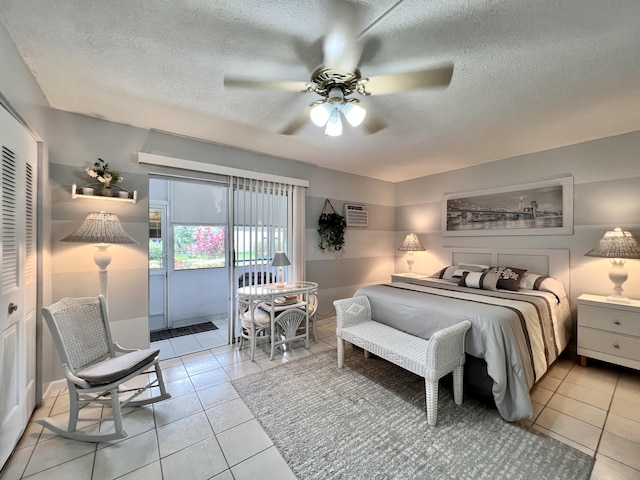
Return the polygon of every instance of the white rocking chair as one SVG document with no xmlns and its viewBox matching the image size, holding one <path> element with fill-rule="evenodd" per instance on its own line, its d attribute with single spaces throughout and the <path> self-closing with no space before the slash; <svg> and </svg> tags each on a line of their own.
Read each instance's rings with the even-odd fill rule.
<svg viewBox="0 0 640 480">
<path fill-rule="evenodd" d="M 53 423 L 51 418 L 38 419 L 38 423 L 61 436 L 79 441 L 100 442 L 124 438 L 127 434 L 123 427 L 121 408 L 125 406 L 135 407 L 153 403 L 172 397 L 165 389 L 158 358 L 159 350 L 140 350 L 124 349 L 112 341 L 104 296 L 81 298 L 66 298 L 42 310 L 44 317 L 51 332 L 64 369 L 68 387 L 70 407 L 67 430 Z M 80 410 L 91 404 L 111 406 L 111 417 L 89 418 L 79 416 Z M 122 385 L 139 375 L 147 375 L 144 387 L 128 389 Z M 98 423 L 97 431 L 103 433 L 94 433 L 93 428 L 86 431 L 78 429 L 78 422 Z M 159 394 L 138 400 L 133 400 L 150 388 L 159 388 Z M 114 429 L 103 430 L 102 422 L 113 422 Z"/>
</svg>

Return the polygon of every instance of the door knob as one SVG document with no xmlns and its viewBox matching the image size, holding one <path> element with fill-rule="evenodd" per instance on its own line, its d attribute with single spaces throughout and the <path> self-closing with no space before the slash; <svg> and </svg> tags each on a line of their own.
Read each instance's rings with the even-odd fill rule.
<svg viewBox="0 0 640 480">
<path fill-rule="evenodd" d="M 9 304 L 8 309 L 8 313 L 11 314 L 16 311 L 18 310 L 18 306 L 12 302 L 12 303 Z"/>
</svg>

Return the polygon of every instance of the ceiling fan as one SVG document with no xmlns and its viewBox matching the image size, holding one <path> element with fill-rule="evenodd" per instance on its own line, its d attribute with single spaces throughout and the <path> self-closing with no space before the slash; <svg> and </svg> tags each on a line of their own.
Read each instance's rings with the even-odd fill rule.
<svg viewBox="0 0 640 480">
<path fill-rule="evenodd" d="M 374 133 L 385 127 L 384 122 L 367 112 L 360 104 L 360 100 L 351 96 L 357 94 L 362 96 L 390 94 L 419 89 L 445 87 L 449 85 L 453 72 L 453 64 L 443 65 L 433 68 L 394 74 L 363 77 L 358 67 L 363 49 L 363 37 L 379 22 L 404 0 L 399 0 L 358 35 L 354 35 L 355 9 L 347 8 L 348 2 L 334 2 L 334 23 L 329 33 L 323 40 L 323 64 L 313 72 L 309 81 L 283 81 L 252 79 L 229 76 L 224 76 L 225 87 L 254 88 L 296 92 L 314 93 L 322 97 L 309 105 L 299 116 L 279 133 L 287 135 L 295 134 L 310 118 L 314 124 L 325 128 L 325 135 L 338 136 L 342 134 L 342 118 L 344 117 L 351 126 L 356 127 L 362 125 L 367 133 Z"/>
</svg>

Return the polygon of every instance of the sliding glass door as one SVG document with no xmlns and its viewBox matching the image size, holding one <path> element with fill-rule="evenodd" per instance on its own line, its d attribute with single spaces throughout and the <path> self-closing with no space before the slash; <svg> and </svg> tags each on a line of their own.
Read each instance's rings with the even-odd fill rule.
<svg viewBox="0 0 640 480">
<path fill-rule="evenodd" d="M 292 265 L 284 270 L 284 280 L 303 279 L 304 256 L 296 246 L 303 244 L 303 236 L 296 240 L 293 234 L 294 217 L 300 229 L 304 230 L 304 216 L 294 212 L 304 212 L 304 190 L 289 184 L 244 178 L 230 177 L 227 183 L 170 178 L 150 178 L 149 247 L 149 307 L 151 332 L 178 328 L 203 321 L 215 322 L 223 317 L 227 321 L 229 341 L 238 336 L 235 294 L 241 277 L 260 273 L 275 281 L 276 271 L 270 265 L 275 251 L 285 251 Z"/>
<path fill-rule="evenodd" d="M 285 184 L 265 181 L 245 179 L 235 179 L 233 186 L 233 215 L 234 221 L 233 230 L 234 264 L 233 283 L 236 288 L 246 283 L 245 278 L 252 282 L 275 281 L 275 270 L 270 266 L 275 251 L 283 251 L 290 255 L 289 248 L 292 242 L 291 235 L 293 196 L 293 186 Z M 284 269 L 284 280 L 291 278 L 290 269 Z M 234 321 L 236 337 L 240 327 Z"/>
</svg>

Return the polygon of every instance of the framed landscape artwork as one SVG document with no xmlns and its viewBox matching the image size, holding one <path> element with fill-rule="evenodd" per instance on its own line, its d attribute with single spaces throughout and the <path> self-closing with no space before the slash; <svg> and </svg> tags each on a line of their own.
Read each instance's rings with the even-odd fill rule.
<svg viewBox="0 0 640 480">
<path fill-rule="evenodd" d="M 573 177 L 564 177 L 556 179 L 476 191 L 447 194 L 443 203 L 443 236 L 489 236 L 512 235 L 561 235 L 573 233 Z"/>
</svg>

